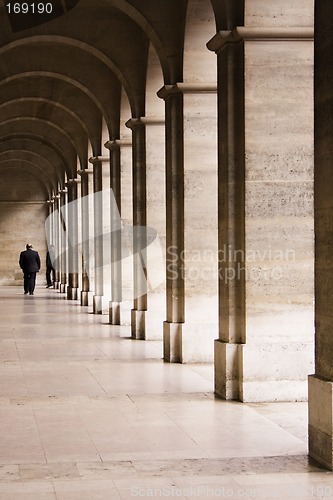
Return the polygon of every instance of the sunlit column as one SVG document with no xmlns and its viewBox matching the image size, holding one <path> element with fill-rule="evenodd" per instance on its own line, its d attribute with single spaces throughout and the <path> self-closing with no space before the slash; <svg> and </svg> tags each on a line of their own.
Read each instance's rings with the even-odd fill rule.
<svg viewBox="0 0 333 500">
<path fill-rule="evenodd" d="M 78 272 L 79 268 L 78 263 L 78 198 L 78 179 L 70 179 L 66 182 L 68 193 L 67 192 L 68 204 L 67 210 L 68 230 L 68 277 L 67 298 L 75 300 L 78 298 Z"/>
<path fill-rule="evenodd" d="M 332 201 L 333 185 L 332 157 L 333 145 L 333 67 L 330 63 L 333 52 L 333 35 L 331 25 L 333 10 L 333 2 L 316 2 L 315 18 L 314 85 L 315 117 L 315 132 L 314 155 L 315 161 L 314 180 L 315 260 L 315 373 L 308 378 L 309 402 L 309 456 L 333 471 L 333 338 L 332 334 L 333 314 L 333 262 L 332 258 L 333 238 L 333 205 Z"/>
<path fill-rule="evenodd" d="M 145 125 L 140 118 L 129 120 L 126 124 L 132 131 L 132 170 L 133 174 L 132 178 L 133 206 L 133 289 L 134 297 L 131 318 L 132 337 L 138 339 L 145 339 L 145 319 L 147 308 L 147 245 L 146 222 L 146 144 Z"/>
<path fill-rule="evenodd" d="M 82 265 L 82 275 L 81 306 L 87 306 L 91 304 L 89 298 L 92 293 L 90 276 L 91 278 L 91 269 L 93 249 L 92 240 L 93 228 L 90 223 L 91 215 L 90 213 L 93 209 L 92 186 L 90 181 L 88 180 L 92 178 L 93 168 L 77 171 L 81 178 L 81 243 Z"/>
<path fill-rule="evenodd" d="M 214 336 L 217 332 L 217 206 L 216 103 L 216 84 L 204 83 L 181 83 L 174 85 L 167 85 L 158 92 L 158 96 L 165 100 L 166 156 L 166 270 L 167 316 L 164 325 L 164 359 L 173 362 L 212 361 Z"/>
<path fill-rule="evenodd" d="M 263 17 L 255 16 L 248 10 L 244 25 L 229 32 L 219 32 L 207 45 L 218 55 L 219 167 L 219 338 L 215 343 L 215 393 L 223 398 L 250 401 L 302 400 L 307 397 L 307 375 L 313 364 L 313 147 L 312 51 L 313 29 L 310 25 L 302 27 L 262 25 L 271 22 L 268 9 Z M 289 7 L 283 3 L 280 20 L 282 24 Z M 296 8 L 288 18 L 290 23 L 294 14 L 296 24 L 300 21 Z M 311 9 L 303 20 L 311 23 Z"/>
<path fill-rule="evenodd" d="M 59 205 L 59 217 L 60 239 L 60 286 L 59 288 L 61 293 L 66 293 L 67 287 L 68 255 L 68 235 L 67 206 L 67 189 L 66 187 L 59 191 L 60 196 Z"/>
</svg>

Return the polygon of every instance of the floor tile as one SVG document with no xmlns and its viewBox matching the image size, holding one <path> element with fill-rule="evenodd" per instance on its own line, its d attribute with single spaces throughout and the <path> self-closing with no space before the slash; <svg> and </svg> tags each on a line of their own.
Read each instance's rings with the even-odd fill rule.
<svg viewBox="0 0 333 500">
<path fill-rule="evenodd" d="M 129 326 L 110 326 L 106 316 L 91 314 L 89 308 L 81 307 L 77 301 L 67 301 L 58 291 L 39 288 L 32 300 L 27 300 L 16 287 L 1 287 L 0 292 L 0 312 L 2 319 L 0 327 L 0 500 L 79 500 L 151 498 L 153 494 L 179 498 L 286 498 L 328 498 L 333 488 L 333 473 L 328 472 L 307 458 L 307 403 L 246 404 L 217 400 L 213 392 L 213 364 L 180 364 L 164 363 L 162 359 L 163 345 L 161 341 L 138 341 L 131 339 Z"/>
</svg>

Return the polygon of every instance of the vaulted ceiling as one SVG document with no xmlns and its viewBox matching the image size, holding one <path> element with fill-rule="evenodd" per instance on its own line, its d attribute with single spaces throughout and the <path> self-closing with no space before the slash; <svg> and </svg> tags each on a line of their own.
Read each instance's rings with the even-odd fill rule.
<svg viewBox="0 0 333 500">
<path fill-rule="evenodd" d="M 106 127 L 110 141 L 119 139 L 122 92 L 125 91 L 133 118 L 145 115 L 146 83 L 149 48 L 152 43 L 160 62 L 165 85 L 183 81 L 184 43 L 189 0 L 52 0 L 53 12 L 49 15 L 8 13 L 8 3 L 0 6 L 0 144 L 0 172 L 14 167 L 23 169 L 38 177 L 45 189 L 45 197 L 49 196 L 54 188 L 66 178 L 76 177 L 77 163 L 83 168 L 87 167 L 89 146 L 94 156 L 101 155 L 102 126 Z M 243 0 L 193 0 L 193 4 L 206 4 L 215 18 L 215 25 L 212 30 L 212 37 L 217 29 L 229 29 L 234 25 L 242 22 Z"/>
</svg>

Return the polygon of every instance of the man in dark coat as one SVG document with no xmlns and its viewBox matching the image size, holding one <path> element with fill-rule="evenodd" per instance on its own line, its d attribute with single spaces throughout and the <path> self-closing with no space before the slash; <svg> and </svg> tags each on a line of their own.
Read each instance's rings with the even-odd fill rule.
<svg viewBox="0 0 333 500">
<path fill-rule="evenodd" d="M 26 244 L 26 250 L 21 252 L 19 260 L 19 264 L 24 274 L 24 294 L 34 295 L 34 292 L 36 280 L 36 274 L 40 269 L 40 258 L 38 252 L 33 250 L 32 244 Z"/>
</svg>

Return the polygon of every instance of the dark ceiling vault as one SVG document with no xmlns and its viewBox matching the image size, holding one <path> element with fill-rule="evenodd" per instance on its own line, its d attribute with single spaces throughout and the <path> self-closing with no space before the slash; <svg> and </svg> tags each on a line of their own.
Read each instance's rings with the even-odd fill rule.
<svg viewBox="0 0 333 500">
<path fill-rule="evenodd" d="M 30 165 L 34 172 L 44 171 L 40 177 L 49 195 L 67 178 L 76 177 L 78 159 L 82 169 L 87 168 L 89 144 L 94 157 L 100 155 L 102 148 L 102 127 L 106 128 L 109 140 L 113 141 L 120 138 L 120 116 L 122 101 L 122 88 L 126 93 L 132 118 L 145 116 L 146 81 L 150 45 L 154 46 L 163 74 L 164 84 L 172 84 L 183 81 L 184 43 L 188 0 L 73 0 L 65 3 L 53 0 L 53 15 L 34 16 L 30 14 L 15 16 L 7 12 L 8 8 L 4 2 L 0 9 L 0 155 L 9 155 L 12 163 Z M 242 20 L 243 0 L 212 0 L 210 8 L 214 9 L 216 25 L 219 29 L 230 29 L 231 25 Z"/>
</svg>

